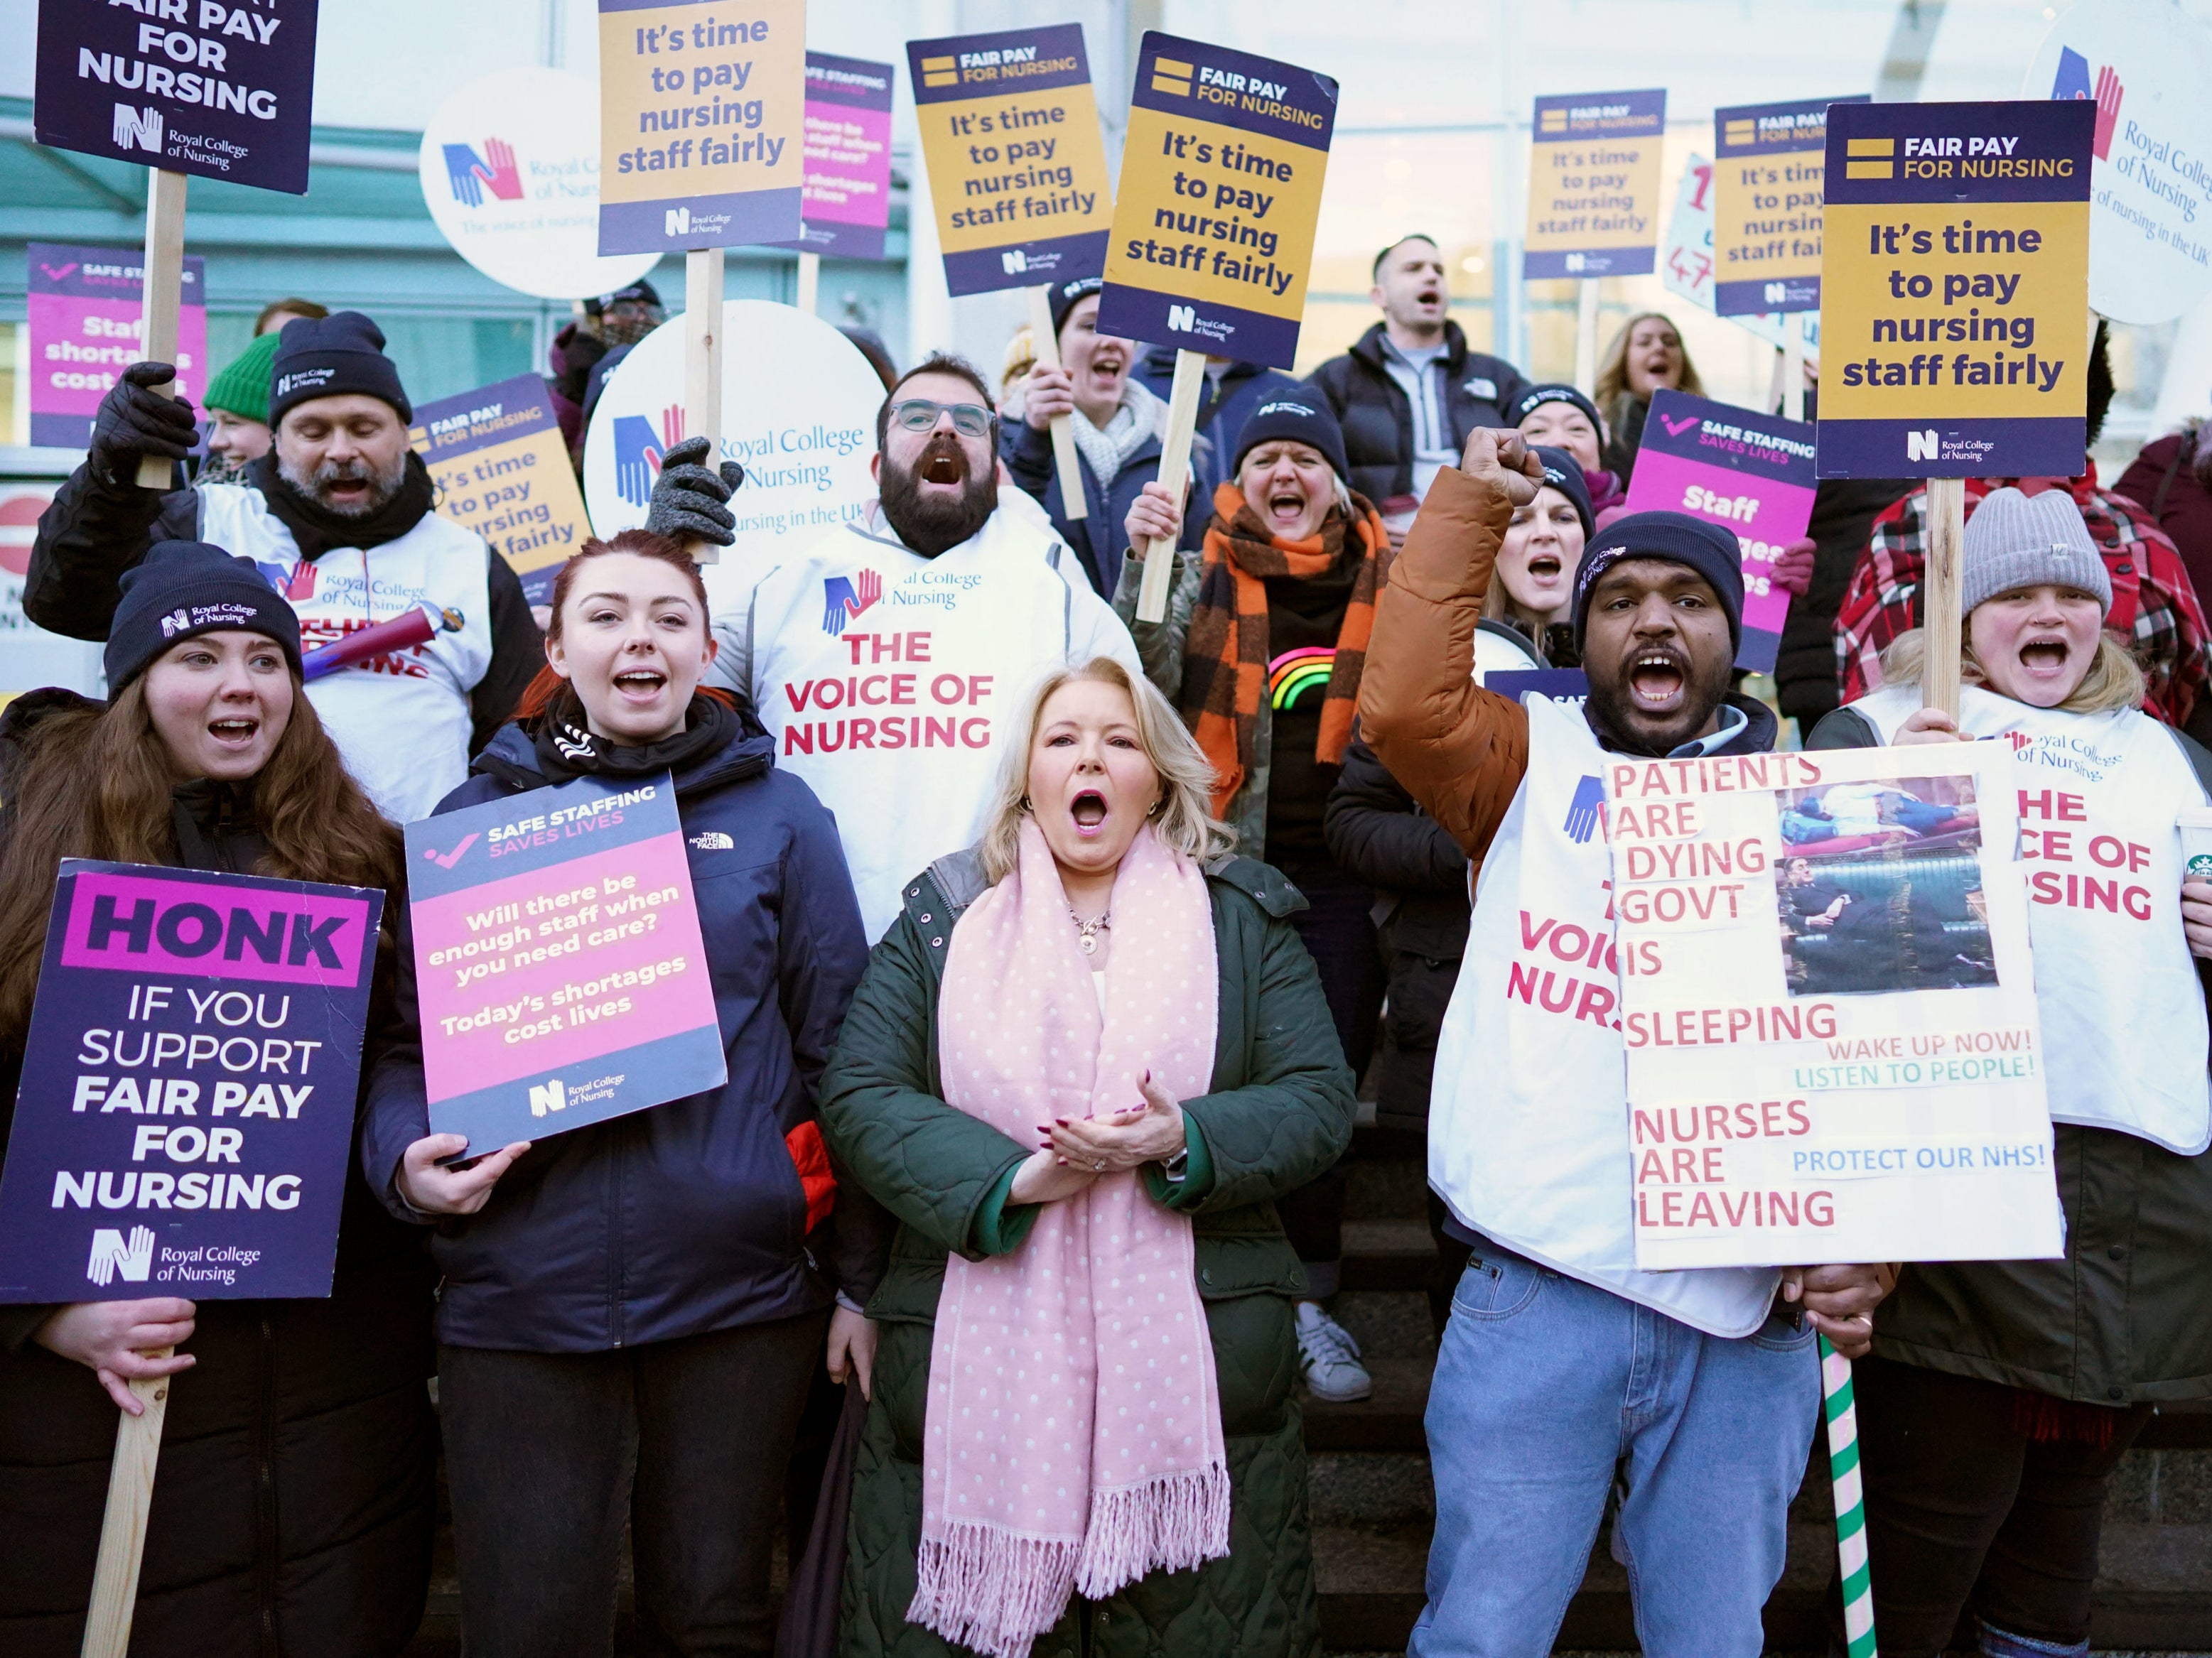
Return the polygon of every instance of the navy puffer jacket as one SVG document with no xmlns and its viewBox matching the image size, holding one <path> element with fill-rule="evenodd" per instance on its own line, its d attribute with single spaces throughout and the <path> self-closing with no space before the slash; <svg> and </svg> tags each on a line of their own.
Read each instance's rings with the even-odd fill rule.
<svg viewBox="0 0 2212 1658">
<path fill-rule="evenodd" d="M 800 779 L 773 768 L 774 744 L 747 710 L 732 722 L 730 741 L 676 771 L 676 793 L 728 1067 L 724 1087 L 537 1141 L 505 1175 L 477 1215 L 439 1219 L 432 1252 L 445 1277 L 437 1333 L 446 1345 L 546 1352 L 595 1351 L 776 1320 L 824 1309 L 840 1286 L 859 1298 L 872 1292 L 889 1235 L 882 1212 L 854 1186 L 832 1194 L 815 1116 L 816 1085 L 867 957 L 867 946 L 833 817 Z M 398 1048 L 377 1066 L 361 1136 L 362 1165 L 372 1187 L 396 1215 L 428 1223 L 399 1196 L 393 1181 L 406 1146 L 430 1132 L 418 1041 Z M 440 804 L 440 814 L 548 785 L 529 735 L 510 724 L 478 756 L 468 780 Z M 411 931 L 402 923 L 399 1011 L 411 1028 L 417 1017 Z"/>
</svg>

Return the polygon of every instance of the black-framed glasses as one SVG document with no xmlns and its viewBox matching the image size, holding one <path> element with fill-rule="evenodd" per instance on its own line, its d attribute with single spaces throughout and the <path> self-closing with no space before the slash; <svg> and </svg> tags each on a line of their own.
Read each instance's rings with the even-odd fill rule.
<svg viewBox="0 0 2212 1658">
<path fill-rule="evenodd" d="M 940 416 L 950 415 L 957 434 L 969 438 L 988 437 L 994 416 L 991 410 L 975 403 L 942 404 L 926 398 L 911 398 L 894 404 L 890 411 L 892 421 L 902 429 L 912 432 L 925 432 L 934 428 Z"/>
</svg>

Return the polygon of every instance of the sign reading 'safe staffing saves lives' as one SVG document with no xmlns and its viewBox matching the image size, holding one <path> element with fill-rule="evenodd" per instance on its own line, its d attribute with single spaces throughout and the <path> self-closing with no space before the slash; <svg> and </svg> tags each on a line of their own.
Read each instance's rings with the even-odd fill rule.
<svg viewBox="0 0 2212 1658">
<path fill-rule="evenodd" d="M 531 604 L 549 604 L 557 570 L 592 533 L 582 496 L 542 379 L 526 375 L 416 407 L 410 441 L 423 459 L 439 491 L 438 510 L 480 533 L 517 573 Z"/>
<path fill-rule="evenodd" d="M 1734 316 L 1819 310 L 1820 303 L 1822 211 L 1826 120 L 1832 100 L 1720 108 L 1715 111 L 1714 307 L 1717 315 Z"/>
<path fill-rule="evenodd" d="M 605 255 L 795 242 L 801 234 L 805 41 L 805 0 L 599 0 L 602 128 L 598 252 Z"/>
<path fill-rule="evenodd" d="M 1097 322 L 1098 331 L 1288 370 L 1294 361 L 1338 97 L 1336 82 L 1314 71 L 1214 46 L 1148 31 L 1142 40 Z"/>
<path fill-rule="evenodd" d="M 1113 203 L 1081 26 L 1067 24 L 906 43 L 916 114 L 950 294 L 957 295 L 1097 276 L 1103 268 Z"/>
<path fill-rule="evenodd" d="M 2076 476 L 2084 461 L 2090 163 L 2096 106 L 2084 100 L 1832 106 L 1826 149 L 1822 355 L 1817 468 L 1821 477 Z"/>
<path fill-rule="evenodd" d="M 1538 98 L 1534 103 L 1523 275 L 1525 280 L 1647 274 L 1655 270 L 1666 101 L 1664 88 Z"/>
<path fill-rule="evenodd" d="M 429 1116 L 434 1132 L 462 1133 L 480 1151 L 624 1114 L 722 1084 L 727 1073 L 672 780 L 665 773 L 613 786 L 588 777 L 422 820 L 407 826 L 411 922 Z"/>
<path fill-rule="evenodd" d="M 0 1189 L 0 1303 L 60 1303 L 177 1296 L 198 1300 L 327 1296 L 353 1134 L 358 1072 L 384 895 L 378 890 L 81 859 L 61 862 Z"/>
</svg>

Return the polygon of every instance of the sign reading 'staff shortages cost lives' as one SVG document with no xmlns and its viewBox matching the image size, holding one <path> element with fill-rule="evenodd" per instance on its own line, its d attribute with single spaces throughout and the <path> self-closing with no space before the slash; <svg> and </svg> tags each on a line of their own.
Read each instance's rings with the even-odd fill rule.
<svg viewBox="0 0 2212 1658">
<path fill-rule="evenodd" d="M 1823 187 L 1827 112 L 1832 101 L 1864 102 L 1863 99 L 1805 101 L 1721 108 L 1715 111 L 1714 218 L 1715 311 L 1723 317 L 1817 310 L 1820 307 Z"/>
<path fill-rule="evenodd" d="M 1097 276 L 1103 270 L 1113 201 L 1081 26 L 1067 24 L 906 43 L 915 110 L 950 294 L 958 295 Z"/>
<path fill-rule="evenodd" d="M 599 0 L 602 132 L 599 177 L 599 253 L 605 255 L 797 241 L 802 231 L 805 0 Z"/>
<path fill-rule="evenodd" d="M 1288 370 L 1294 360 L 1338 99 L 1337 82 L 1315 71 L 1206 44 L 1149 31 L 1143 37 L 1097 321 L 1098 331 Z"/>
<path fill-rule="evenodd" d="M 410 443 L 422 456 L 438 490 L 438 510 L 480 533 L 520 577 L 526 596 L 532 604 L 549 604 L 558 568 L 592 534 L 583 498 L 543 380 L 536 375 L 525 375 L 416 407 Z"/>
<path fill-rule="evenodd" d="M 1540 97 L 1534 101 L 1523 276 L 1528 280 L 1648 274 L 1655 270 L 1666 101 L 1664 88 Z"/>
<path fill-rule="evenodd" d="M 2076 476 L 2084 457 L 2090 165 L 2095 105 L 2081 101 L 1833 105 L 1828 124 L 1822 293 L 1824 319 L 1817 467 L 1821 477 Z"/>
</svg>

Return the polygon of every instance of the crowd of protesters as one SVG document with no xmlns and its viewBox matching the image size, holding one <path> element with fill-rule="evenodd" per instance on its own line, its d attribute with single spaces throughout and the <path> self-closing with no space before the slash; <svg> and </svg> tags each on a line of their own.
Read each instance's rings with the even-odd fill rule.
<svg viewBox="0 0 2212 1658">
<path fill-rule="evenodd" d="M 1354 1116 L 1427 1143 L 1438 1356 L 1426 1417 L 1437 1505 L 1418 1657 L 1548 1652 L 1609 1505 L 1647 1652 L 1756 1654 L 1820 1410 L 1815 1335 L 1856 1359 L 1876 1621 L 1886 1651 L 1935 1655 L 1972 1613 L 1985 1655 L 2084 1653 L 2106 1484 L 2156 1404 L 2212 1395 L 2212 1329 L 2199 1289 L 2212 1230 L 2205 998 L 2212 884 L 2182 878 L 2172 823 L 2212 792 L 2212 669 L 2197 580 L 2212 574 L 2212 446 L 2197 426 L 2154 442 L 2124 475 L 1969 481 L 1960 716 L 1922 706 L 1923 491 L 1911 480 L 1828 483 L 1773 575 L 1795 597 L 1769 702 L 1735 672 L 1745 587 L 1731 533 L 1626 501 L 1652 393 L 1700 383 L 1668 317 L 1631 317 L 1585 392 L 1470 348 L 1437 243 L 1409 234 L 1375 257 L 1376 324 L 1310 377 L 1210 361 L 1182 497 L 1159 481 L 1175 351 L 1099 332 L 1097 280 L 1051 289 L 1056 367 L 1018 338 L 997 383 L 941 352 L 900 372 L 872 337 L 854 340 L 883 378 L 870 507 L 713 606 L 685 543 L 731 543 L 744 473 L 698 438 L 666 452 L 643 527 L 585 544 L 534 616 L 506 562 L 436 507 L 398 371 L 369 317 L 283 300 L 195 408 L 162 394 L 167 364 L 126 369 L 36 533 L 23 604 L 39 625 L 105 645 L 106 700 L 33 691 L 0 713 L 0 1131 L 13 1111 L 58 859 L 81 856 L 377 887 L 387 892 L 335 1278 L 327 1301 L 120 1300 L 4 1309 L 0 1347 L 0 1649 L 62 1655 L 81 1643 L 118 1410 L 139 1410 L 130 1383 L 175 1376 L 133 1629 L 134 1651 L 384 1657 L 407 1646 L 426 1601 L 441 1454 L 471 1653 L 606 1655 L 626 1547 L 641 1638 L 665 1653 L 1318 1655 L 1320 1637 L 1299 1396 L 1343 1405 L 1374 1388 L 1356 1339 L 1335 1318 Z M 2142 948 L 2065 907 L 2032 911 L 2067 1253 L 2053 1261 L 1639 1272 L 1631 1243 L 1621 1037 L 1599 1023 L 1543 1022 L 1503 988 L 1522 908 L 1603 906 L 1610 854 L 1566 806 L 1604 753 L 1678 756 L 1994 738 L 2097 748 L 2109 815 L 2168 880 Z M 603 1123 L 499 1147 L 432 1131 L 398 824 L 584 777 L 672 776 L 727 1070 L 721 1086 Z M 549 388 L 574 452 L 609 371 L 665 313 L 647 282 L 588 302 L 553 343 Z M 872 697 L 826 710 L 796 688 L 924 659 L 974 688 L 953 737 Z M 419 602 L 459 624 L 374 665 L 302 681 L 301 654 Z M 1781 877 L 1793 926 L 1848 950 L 1850 899 L 1800 859 Z M 1582 671 L 1587 702 L 1518 701 L 1485 687 L 1498 665 Z M 2092 443 L 2112 394 L 2100 330 L 2090 373 Z M 1170 560 L 1164 620 L 1139 616 L 1152 561 Z M 770 1573 L 780 1527 L 791 1564 L 781 1641 Z"/>
</svg>

